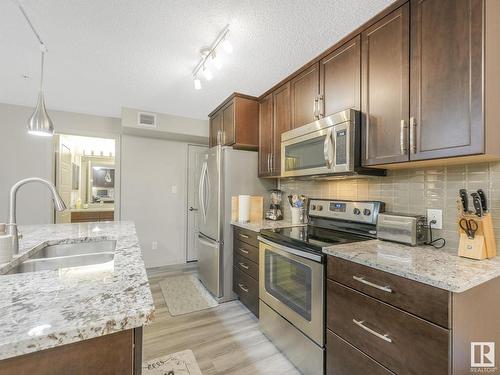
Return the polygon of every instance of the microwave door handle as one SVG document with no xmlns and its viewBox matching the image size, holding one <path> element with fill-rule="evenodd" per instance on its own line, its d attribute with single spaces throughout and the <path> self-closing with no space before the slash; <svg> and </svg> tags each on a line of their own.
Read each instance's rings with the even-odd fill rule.
<svg viewBox="0 0 500 375">
<path fill-rule="evenodd" d="M 331 157 L 330 156 L 330 144 L 333 148 L 332 134 L 332 130 L 328 128 L 327 133 L 324 142 L 324 157 L 326 166 L 330 169 L 332 167 L 333 161 Z"/>
</svg>

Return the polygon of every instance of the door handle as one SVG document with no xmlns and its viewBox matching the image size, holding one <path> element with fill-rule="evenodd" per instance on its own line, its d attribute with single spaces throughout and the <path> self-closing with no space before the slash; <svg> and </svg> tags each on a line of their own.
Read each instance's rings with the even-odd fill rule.
<svg viewBox="0 0 500 375">
<path fill-rule="evenodd" d="M 212 243 L 206 240 L 200 235 L 198 235 L 198 241 L 206 246 L 214 248 L 218 248 L 219 247 L 218 243 Z"/>
<path fill-rule="evenodd" d="M 401 120 L 400 129 L 400 150 L 402 155 L 404 155 L 407 153 L 406 142 L 406 137 L 407 129 L 406 125 L 405 120 Z"/>
<path fill-rule="evenodd" d="M 358 326 L 364 330 L 377 337 L 387 342 L 392 343 L 392 339 L 387 336 L 389 335 L 385 334 L 382 334 L 373 330 L 365 325 L 364 326 L 364 321 L 359 321 L 355 319 L 352 319 L 353 323 L 354 323 Z"/>
<path fill-rule="evenodd" d="M 189 209 L 187 210 L 192 211 L 197 211 L 199 210 L 193 207 L 189 207 Z"/>
<path fill-rule="evenodd" d="M 416 122 L 414 117 L 410 117 L 410 148 L 412 153 L 415 154 L 416 152 Z"/>
<path fill-rule="evenodd" d="M 333 161 L 331 157 L 330 156 L 330 143 L 333 147 L 332 137 L 332 133 L 331 129 L 328 129 L 327 132 L 324 142 L 324 157 L 326 166 L 330 169 L 332 167 Z"/>
</svg>

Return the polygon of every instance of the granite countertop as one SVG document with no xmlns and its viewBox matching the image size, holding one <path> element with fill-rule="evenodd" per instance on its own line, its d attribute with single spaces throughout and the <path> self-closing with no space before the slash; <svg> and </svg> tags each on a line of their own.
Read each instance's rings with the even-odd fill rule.
<svg viewBox="0 0 500 375">
<path fill-rule="evenodd" d="M 22 255 L 11 263 L 0 265 L 0 349 L 0 360 L 92 338 L 119 331 L 131 329 L 148 324 L 153 317 L 154 305 L 138 240 L 133 222 L 110 222 L 102 223 L 60 224 L 32 226 L 20 226 L 19 231 L 24 235 L 20 243 L 20 251 Z M 8 271 L 41 248 L 43 244 L 52 244 L 99 241 L 101 240 L 116 240 L 116 247 L 113 261 L 99 265 L 68 268 L 55 271 L 43 271 L 4 275 Z"/>
<path fill-rule="evenodd" d="M 500 258 L 496 257 L 490 260 L 484 260 L 480 261 L 459 257 L 456 250 L 437 249 L 427 246 L 412 247 L 395 243 L 377 240 L 368 240 L 370 241 L 357 242 L 341 245 L 331 246 L 323 250 L 326 254 L 349 260 L 354 262 L 443 289 L 452 292 L 462 292 L 500 276 Z"/>
<path fill-rule="evenodd" d="M 288 227 L 303 226 L 307 224 L 292 224 L 291 221 L 285 220 L 280 220 L 276 221 L 264 219 L 258 222 L 243 223 L 232 221 L 231 225 L 237 226 L 252 231 L 259 232 L 264 229 L 272 229 Z"/>
</svg>

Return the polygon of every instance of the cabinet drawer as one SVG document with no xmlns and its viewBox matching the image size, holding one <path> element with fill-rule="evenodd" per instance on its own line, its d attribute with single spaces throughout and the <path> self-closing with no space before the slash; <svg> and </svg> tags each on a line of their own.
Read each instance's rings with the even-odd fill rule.
<svg viewBox="0 0 500 375">
<path fill-rule="evenodd" d="M 430 323 L 368 296 L 330 280 L 327 280 L 327 325 L 330 330 L 395 373 L 416 375 L 427 374 L 448 374 L 449 331 L 434 324 Z"/>
<path fill-rule="evenodd" d="M 388 370 L 366 355 L 333 333 L 329 330 L 327 330 L 327 343 L 326 374 L 329 375 L 345 374 L 354 375 L 364 375 L 368 374 L 373 375 L 394 375 L 394 373 Z"/>
<path fill-rule="evenodd" d="M 259 268 L 258 264 L 252 261 L 247 258 L 241 256 L 236 252 L 235 252 L 233 257 L 234 263 L 234 267 L 238 268 L 241 272 L 245 273 L 250 276 L 254 279 L 258 281 L 259 279 Z"/>
<path fill-rule="evenodd" d="M 257 236 L 258 238 L 258 233 L 256 232 L 241 228 L 235 226 L 234 231 L 234 240 L 238 240 L 246 243 L 252 246 L 257 247 L 259 246 Z"/>
<path fill-rule="evenodd" d="M 242 272 L 237 268 L 233 266 L 233 291 L 239 296 L 240 300 L 254 315 L 259 316 L 259 295 L 258 282 L 246 274 Z"/>
<path fill-rule="evenodd" d="M 259 249 L 244 242 L 238 241 L 239 240 L 234 240 L 233 244 L 234 252 L 235 253 L 248 259 L 258 264 L 259 260 Z"/>
<path fill-rule="evenodd" d="M 447 291 L 427 285 L 366 266 L 332 256 L 328 256 L 327 277 L 338 282 L 402 309 L 446 328 L 450 328 L 449 317 L 449 303 L 450 295 Z M 383 290 L 379 288 L 383 286 Z"/>
</svg>

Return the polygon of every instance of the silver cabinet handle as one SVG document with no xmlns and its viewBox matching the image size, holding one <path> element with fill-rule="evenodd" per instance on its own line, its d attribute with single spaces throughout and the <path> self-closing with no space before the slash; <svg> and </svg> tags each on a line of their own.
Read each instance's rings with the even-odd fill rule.
<svg viewBox="0 0 500 375">
<path fill-rule="evenodd" d="M 248 235 L 242 234 L 240 232 L 239 236 L 243 238 L 247 239 L 250 237 Z"/>
<path fill-rule="evenodd" d="M 319 95 L 318 98 L 318 102 L 317 106 L 318 110 L 318 119 L 324 117 L 324 108 L 320 107 L 325 104 L 324 103 L 323 101 L 324 99 L 323 95 Z"/>
<path fill-rule="evenodd" d="M 382 286 L 368 281 L 363 277 L 353 276 L 353 279 L 359 282 L 369 286 L 383 291 L 388 293 L 392 293 L 392 289 L 388 286 Z"/>
<path fill-rule="evenodd" d="M 355 319 L 352 319 L 353 323 L 354 323 L 358 326 L 364 330 L 377 337 L 387 342 L 392 343 L 392 339 L 387 336 L 389 335 L 385 334 L 381 334 L 375 331 L 364 325 L 364 321 L 359 321 Z"/>
<path fill-rule="evenodd" d="M 313 115 L 314 119 L 317 119 L 317 97 L 314 97 L 313 100 Z"/>
<path fill-rule="evenodd" d="M 240 283 L 238 285 L 240 289 L 244 291 L 246 293 L 248 293 L 249 290 L 243 286 L 245 285 Z"/>
<path fill-rule="evenodd" d="M 324 155 L 325 163 L 328 168 L 332 168 L 333 160 L 331 160 L 329 151 L 330 147 L 331 144 L 333 148 L 332 134 L 332 130 L 328 129 L 325 137 L 324 144 Z"/>
<path fill-rule="evenodd" d="M 243 268 L 247 270 L 249 269 L 248 265 L 244 264 L 246 263 L 239 262 L 239 265 Z"/>
<path fill-rule="evenodd" d="M 407 151 L 406 144 L 406 137 L 407 129 L 406 125 L 405 120 L 401 120 L 400 131 L 400 147 L 401 155 L 406 155 Z"/>
<path fill-rule="evenodd" d="M 272 154 L 268 153 L 267 158 L 268 167 L 267 167 L 269 174 L 271 171 L 271 155 Z"/>
<path fill-rule="evenodd" d="M 416 152 L 416 122 L 414 117 L 410 117 L 410 148 L 411 152 L 415 154 Z"/>
<path fill-rule="evenodd" d="M 250 253 L 246 250 L 241 248 L 238 249 L 245 254 L 249 254 Z"/>
<path fill-rule="evenodd" d="M 271 153 L 270 156 L 270 172 L 273 173 L 274 171 L 274 154 Z"/>
</svg>

